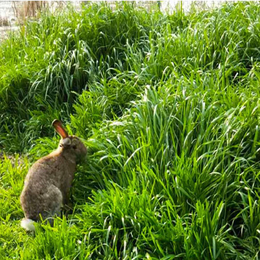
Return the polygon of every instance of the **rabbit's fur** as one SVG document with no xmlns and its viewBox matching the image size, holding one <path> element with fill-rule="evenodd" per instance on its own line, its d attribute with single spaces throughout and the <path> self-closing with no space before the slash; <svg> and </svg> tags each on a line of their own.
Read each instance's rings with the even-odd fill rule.
<svg viewBox="0 0 260 260">
<path fill-rule="evenodd" d="M 69 193 L 76 169 L 76 164 L 86 155 L 87 150 L 84 144 L 75 136 L 69 136 L 62 126 L 60 121 L 55 120 L 53 124 L 56 130 L 61 136 L 62 138 L 57 149 L 48 155 L 35 162 L 30 169 L 25 179 L 24 187 L 20 197 L 21 204 L 26 218 L 22 220 L 22 227 L 28 230 L 33 230 L 32 221 L 38 221 L 40 218 L 45 219 L 60 213 L 62 206 L 68 204 L 69 200 Z"/>
</svg>

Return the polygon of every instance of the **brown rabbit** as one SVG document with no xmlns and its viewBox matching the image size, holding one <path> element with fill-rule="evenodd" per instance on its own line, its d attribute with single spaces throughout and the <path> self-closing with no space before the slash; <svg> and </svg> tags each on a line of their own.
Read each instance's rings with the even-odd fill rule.
<svg viewBox="0 0 260 260">
<path fill-rule="evenodd" d="M 61 140 L 57 149 L 48 155 L 35 162 L 29 170 L 25 180 L 24 187 L 20 197 L 21 205 L 23 209 L 25 216 L 21 223 L 22 227 L 29 231 L 33 231 L 34 229 L 33 221 L 36 221 L 40 219 L 40 214 L 43 219 L 54 216 L 56 214 L 60 214 L 62 206 L 68 204 L 69 198 L 69 192 L 76 169 L 76 165 L 81 159 L 85 157 L 87 150 L 84 144 L 75 136 L 69 136 L 59 120 L 54 120 L 52 124 L 61 137 Z"/>
</svg>

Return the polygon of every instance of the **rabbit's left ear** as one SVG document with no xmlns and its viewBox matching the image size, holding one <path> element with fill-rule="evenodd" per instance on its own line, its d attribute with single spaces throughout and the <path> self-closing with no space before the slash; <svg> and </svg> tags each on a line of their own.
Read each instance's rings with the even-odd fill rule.
<svg viewBox="0 0 260 260">
<path fill-rule="evenodd" d="M 57 133 L 61 134 L 60 135 L 63 139 L 68 137 L 68 133 L 67 132 L 62 125 L 61 121 L 60 121 L 56 119 L 52 122 L 52 124 L 53 126 L 57 132 Z"/>
</svg>

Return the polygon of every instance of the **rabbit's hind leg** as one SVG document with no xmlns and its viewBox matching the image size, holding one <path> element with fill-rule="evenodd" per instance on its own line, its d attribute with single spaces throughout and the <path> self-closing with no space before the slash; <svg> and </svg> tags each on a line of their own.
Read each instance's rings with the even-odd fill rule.
<svg viewBox="0 0 260 260">
<path fill-rule="evenodd" d="M 44 219 L 55 216 L 55 215 L 60 216 L 61 212 L 62 203 L 63 199 L 62 193 L 59 188 L 58 189 L 55 185 L 51 184 L 50 187 L 49 185 L 45 194 L 44 202 L 44 212 L 42 216 L 43 218 Z"/>
</svg>

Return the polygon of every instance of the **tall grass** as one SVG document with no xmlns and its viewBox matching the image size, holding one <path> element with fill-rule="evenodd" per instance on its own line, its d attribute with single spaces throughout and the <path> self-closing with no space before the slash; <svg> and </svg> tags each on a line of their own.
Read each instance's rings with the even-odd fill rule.
<svg viewBox="0 0 260 260">
<path fill-rule="evenodd" d="M 0 94 L 1 104 L 0 145 L 8 152 L 28 152 L 30 161 L 34 161 L 54 149 L 58 142 L 58 137 L 53 135 L 50 123 L 53 118 L 60 117 L 65 121 L 69 132 L 79 135 L 88 147 L 88 158 L 78 169 L 72 190 L 72 196 L 75 206 L 71 214 L 56 219 L 54 226 L 38 225 L 35 236 L 26 235 L 18 225 L 22 214 L 18 199 L 29 164 L 25 156 L 4 157 L 0 164 L 0 249 L 0 259 L 238 259 L 259 259 L 260 208 L 259 149 L 259 49 L 260 43 L 258 35 L 260 7 L 257 3 L 232 3 L 210 11 L 192 11 L 188 13 L 178 10 L 171 15 L 162 13 L 156 9 L 149 12 L 135 7 L 130 4 L 120 4 L 113 10 L 105 5 L 88 5 L 80 14 L 70 9 L 56 15 L 44 14 L 39 21 L 30 22 L 15 36 L 2 43 L 0 47 Z"/>
</svg>

